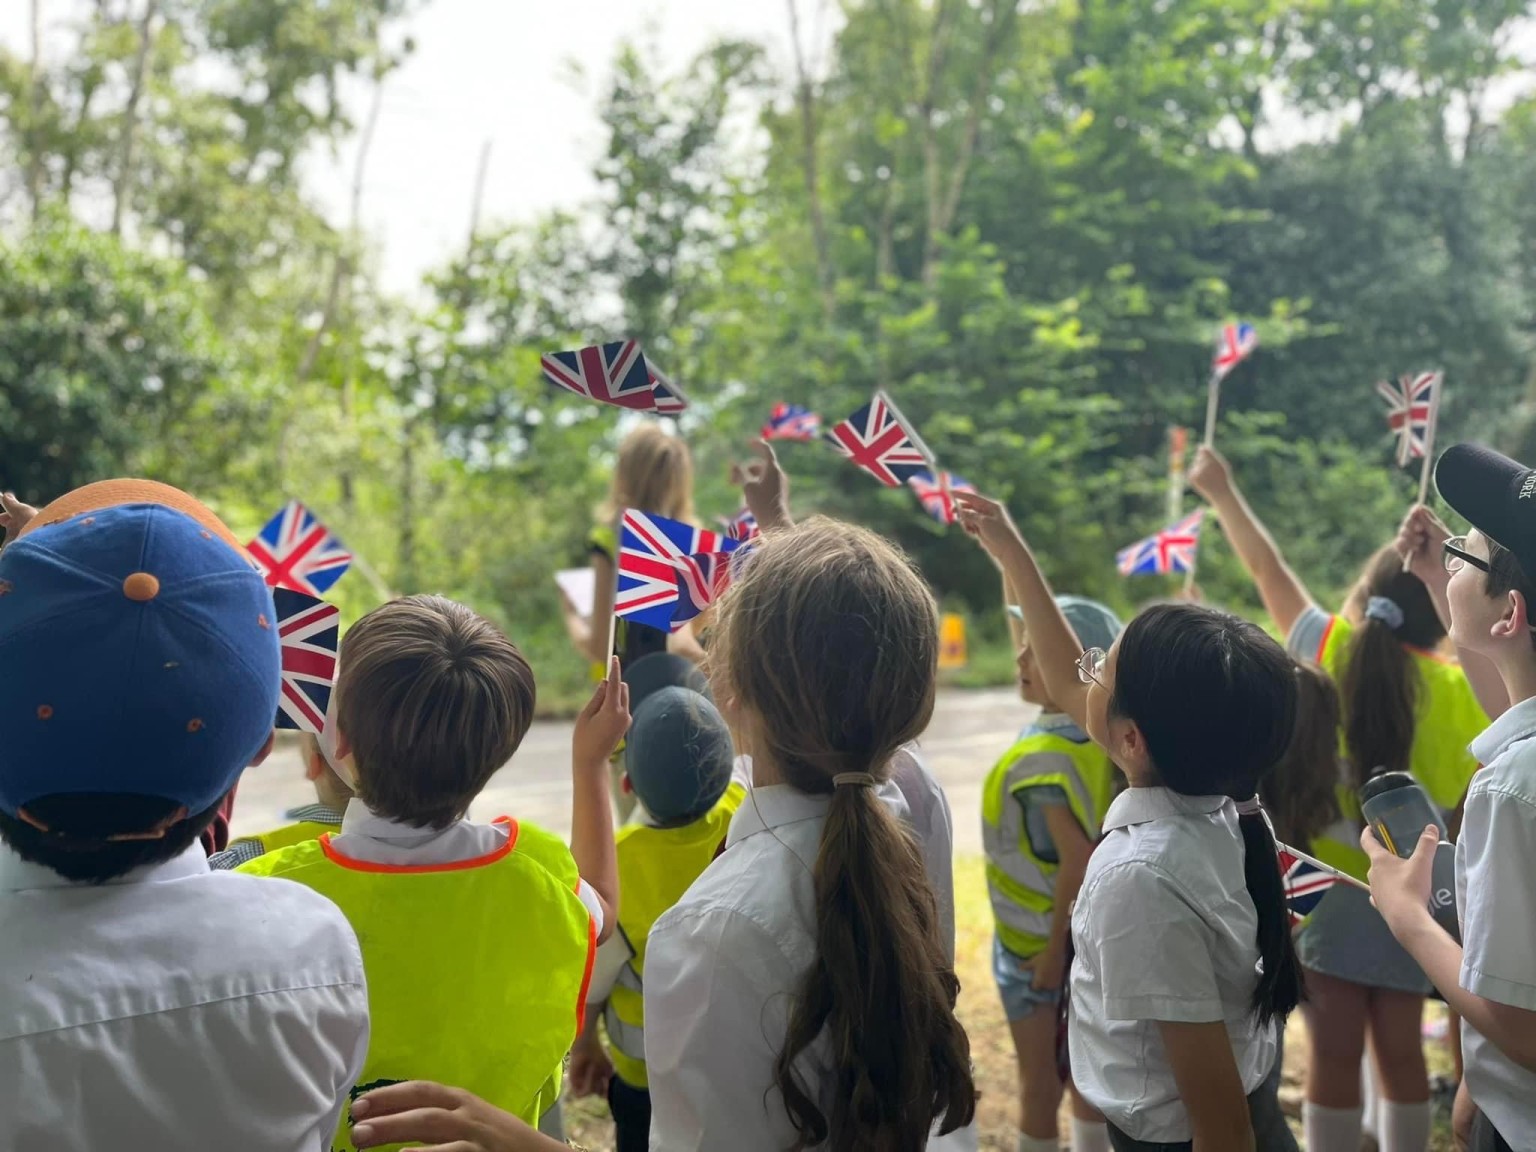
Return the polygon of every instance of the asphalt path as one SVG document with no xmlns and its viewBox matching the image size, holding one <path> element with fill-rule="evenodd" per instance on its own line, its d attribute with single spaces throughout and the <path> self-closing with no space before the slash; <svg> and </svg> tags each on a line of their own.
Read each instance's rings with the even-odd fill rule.
<svg viewBox="0 0 1536 1152">
<path fill-rule="evenodd" d="M 1012 690 L 942 691 L 932 721 L 921 742 L 926 759 L 947 793 L 954 816 L 956 854 L 980 853 L 980 786 L 991 766 L 1007 748 L 1033 712 Z M 563 836 L 570 834 L 570 722 L 547 721 L 535 723 L 513 760 L 496 774 L 470 811 L 473 817 L 486 820 L 505 814 L 533 821 Z M 232 824 L 234 835 L 254 833 L 282 825 L 286 809 L 314 801 L 313 789 L 303 777 L 297 746 L 286 739 L 263 764 L 246 772 L 239 787 Z"/>
</svg>

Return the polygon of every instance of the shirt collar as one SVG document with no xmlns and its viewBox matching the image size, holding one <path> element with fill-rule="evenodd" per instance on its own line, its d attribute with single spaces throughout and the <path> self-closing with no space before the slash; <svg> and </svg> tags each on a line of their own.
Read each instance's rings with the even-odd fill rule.
<svg viewBox="0 0 1536 1152">
<path fill-rule="evenodd" d="M 463 821 L 458 821 L 444 829 L 421 827 L 394 820 L 375 813 L 359 798 L 354 797 L 349 802 L 341 820 L 341 834 L 345 836 L 355 835 L 401 847 L 415 848 L 428 843 L 446 834 Z"/>
<path fill-rule="evenodd" d="M 0 843 L 0 891 L 14 892 L 41 889 L 92 886 L 95 882 L 70 880 L 42 865 L 25 860 L 8 845 Z M 195 841 L 177 857 L 156 864 L 146 865 L 103 883 L 108 886 L 174 881 L 209 873 L 210 869 L 204 848 L 199 841 Z"/>
<path fill-rule="evenodd" d="M 831 794 L 814 795 L 802 792 L 788 785 L 766 785 L 752 788 L 732 819 L 726 840 L 727 848 L 755 834 L 802 821 L 824 817 L 830 808 Z"/>
<path fill-rule="evenodd" d="M 337 810 L 320 802 L 296 807 L 285 812 L 285 819 L 298 822 L 311 822 L 339 826 L 343 824 L 345 810 Z"/>
<path fill-rule="evenodd" d="M 1470 743 L 1470 751 L 1479 764 L 1487 765 L 1507 750 L 1513 743 L 1536 734 L 1536 698 L 1531 698 L 1513 705 Z"/>
<path fill-rule="evenodd" d="M 1160 787 L 1131 787 L 1122 792 L 1112 803 L 1103 822 L 1103 832 L 1180 815 L 1213 814 L 1233 802 L 1227 797 L 1218 795 L 1210 796 L 1188 796 Z"/>
<path fill-rule="evenodd" d="M 1075 742 L 1085 742 L 1088 738 L 1071 717 L 1064 713 L 1050 712 L 1041 712 L 1025 731 L 1033 733 L 1047 733 L 1060 735 L 1071 739 Z"/>
</svg>

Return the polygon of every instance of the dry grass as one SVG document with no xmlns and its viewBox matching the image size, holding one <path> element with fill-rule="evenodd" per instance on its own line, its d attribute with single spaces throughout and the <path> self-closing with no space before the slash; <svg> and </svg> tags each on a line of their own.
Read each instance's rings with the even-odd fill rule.
<svg viewBox="0 0 1536 1152">
<path fill-rule="evenodd" d="M 971 1039 L 971 1048 L 979 1094 L 978 1119 L 982 1152 L 1011 1152 L 1016 1147 L 1017 1075 L 1011 1039 L 991 977 L 992 926 L 981 859 L 976 856 L 956 861 L 957 968 L 962 987 L 958 1011 Z M 569 1138 L 595 1152 L 612 1152 L 612 1133 L 605 1104 L 589 1100 L 566 1103 L 566 1119 Z M 1305 1067 L 1306 1043 L 1305 1029 L 1297 1016 L 1287 1033 L 1286 1064 L 1282 1100 L 1299 1135 L 1301 1085 Z M 1431 1152 L 1451 1152 L 1452 1145 L 1447 1128 L 1440 1124 L 1431 1143 Z M 1437 1045 L 1431 1045 L 1431 1064 L 1435 1071 L 1445 1071 L 1449 1063 Z M 1063 1132 L 1069 1131 L 1067 1113 L 1063 1112 Z"/>
</svg>

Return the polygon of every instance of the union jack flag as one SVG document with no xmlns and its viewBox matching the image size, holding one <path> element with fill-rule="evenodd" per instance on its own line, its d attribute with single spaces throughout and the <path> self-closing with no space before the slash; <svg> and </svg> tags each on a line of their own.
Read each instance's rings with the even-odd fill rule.
<svg viewBox="0 0 1536 1152">
<path fill-rule="evenodd" d="M 1297 927 L 1311 915 L 1328 891 L 1341 881 L 1340 877 L 1285 845 L 1278 846 L 1278 860 L 1284 883 L 1284 890 L 1292 926 Z"/>
<path fill-rule="evenodd" d="M 352 556 L 338 539 L 299 501 L 291 501 L 272 519 L 248 545 L 248 550 L 264 572 L 267 584 L 275 588 L 288 589 L 316 597 L 323 595 L 349 568 Z"/>
<path fill-rule="evenodd" d="M 703 613 L 728 587 L 735 573 L 737 560 L 751 553 L 749 547 L 743 547 L 733 551 L 696 554 L 685 558 L 680 562 L 677 573 L 678 598 L 672 618 L 672 627 L 676 629 Z"/>
<path fill-rule="evenodd" d="M 1157 574 L 1186 573 L 1193 570 L 1201 526 L 1205 512 L 1203 508 L 1174 525 L 1117 553 L 1118 570 L 1123 576 Z"/>
<path fill-rule="evenodd" d="M 1218 380 L 1222 379 L 1258 347 L 1258 333 L 1251 324 L 1243 323 L 1223 327 L 1219 334 L 1212 366 L 1213 373 Z"/>
<path fill-rule="evenodd" d="M 541 367 L 546 378 L 558 387 L 585 398 L 631 410 L 650 411 L 655 409 L 654 386 L 650 369 L 637 340 L 626 340 L 568 351 L 548 353 L 541 357 Z"/>
<path fill-rule="evenodd" d="M 761 534 L 758 524 L 753 513 L 745 507 L 732 518 L 723 518 L 719 521 L 723 526 L 728 537 L 743 544 L 756 540 Z"/>
<path fill-rule="evenodd" d="M 926 511 L 942 524 L 947 526 L 955 523 L 956 511 L 952 495 L 956 492 L 976 492 L 975 487 L 952 473 L 943 473 L 948 482 L 948 493 L 931 472 L 925 471 L 914 474 L 906 482 L 916 493 Z"/>
<path fill-rule="evenodd" d="M 775 404 L 761 433 L 763 439 L 768 441 L 779 440 L 807 442 L 813 441 L 820 434 L 821 420 L 819 415 L 802 406 L 784 403 Z"/>
<path fill-rule="evenodd" d="M 647 359 L 647 368 L 653 391 L 653 409 L 657 415 L 676 415 L 688 409 L 689 403 L 681 389 Z"/>
<path fill-rule="evenodd" d="M 928 469 L 927 458 L 919 447 L 915 435 L 900 420 L 883 394 L 877 394 L 870 402 L 825 435 L 835 448 L 888 487 L 898 487 L 916 473 Z"/>
<path fill-rule="evenodd" d="M 680 600 L 680 575 L 690 559 L 705 554 L 729 554 L 741 546 L 736 541 L 717 533 L 663 517 L 630 509 L 624 511 L 621 521 L 615 615 L 664 631 L 675 631 L 682 624 L 673 617 Z"/>
<path fill-rule="evenodd" d="M 1388 424 L 1397 439 L 1397 461 L 1399 466 L 1407 466 L 1412 460 L 1427 457 L 1441 391 L 1442 373 L 1437 371 L 1401 376 L 1396 384 L 1383 381 L 1377 383 L 1376 390 L 1388 403 Z"/>
<path fill-rule="evenodd" d="M 335 681 L 339 635 L 339 609 L 309 595 L 284 588 L 276 588 L 273 593 L 281 646 L 281 690 L 275 727 L 282 729 L 294 729 L 318 735 L 324 730 L 326 712 Z"/>
</svg>

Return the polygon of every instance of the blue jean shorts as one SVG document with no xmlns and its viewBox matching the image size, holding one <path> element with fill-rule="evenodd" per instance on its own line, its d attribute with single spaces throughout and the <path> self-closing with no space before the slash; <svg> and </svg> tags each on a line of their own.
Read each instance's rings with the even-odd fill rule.
<svg viewBox="0 0 1536 1152">
<path fill-rule="evenodd" d="M 1038 1008 L 1045 1008 L 1054 1013 L 1060 998 L 1060 990 L 1037 990 L 1033 984 L 1033 973 L 1026 967 L 1027 960 L 1015 954 L 1003 945 L 1000 939 L 994 938 L 993 971 L 1007 1019 L 1013 1021 L 1029 1018 Z"/>
</svg>

